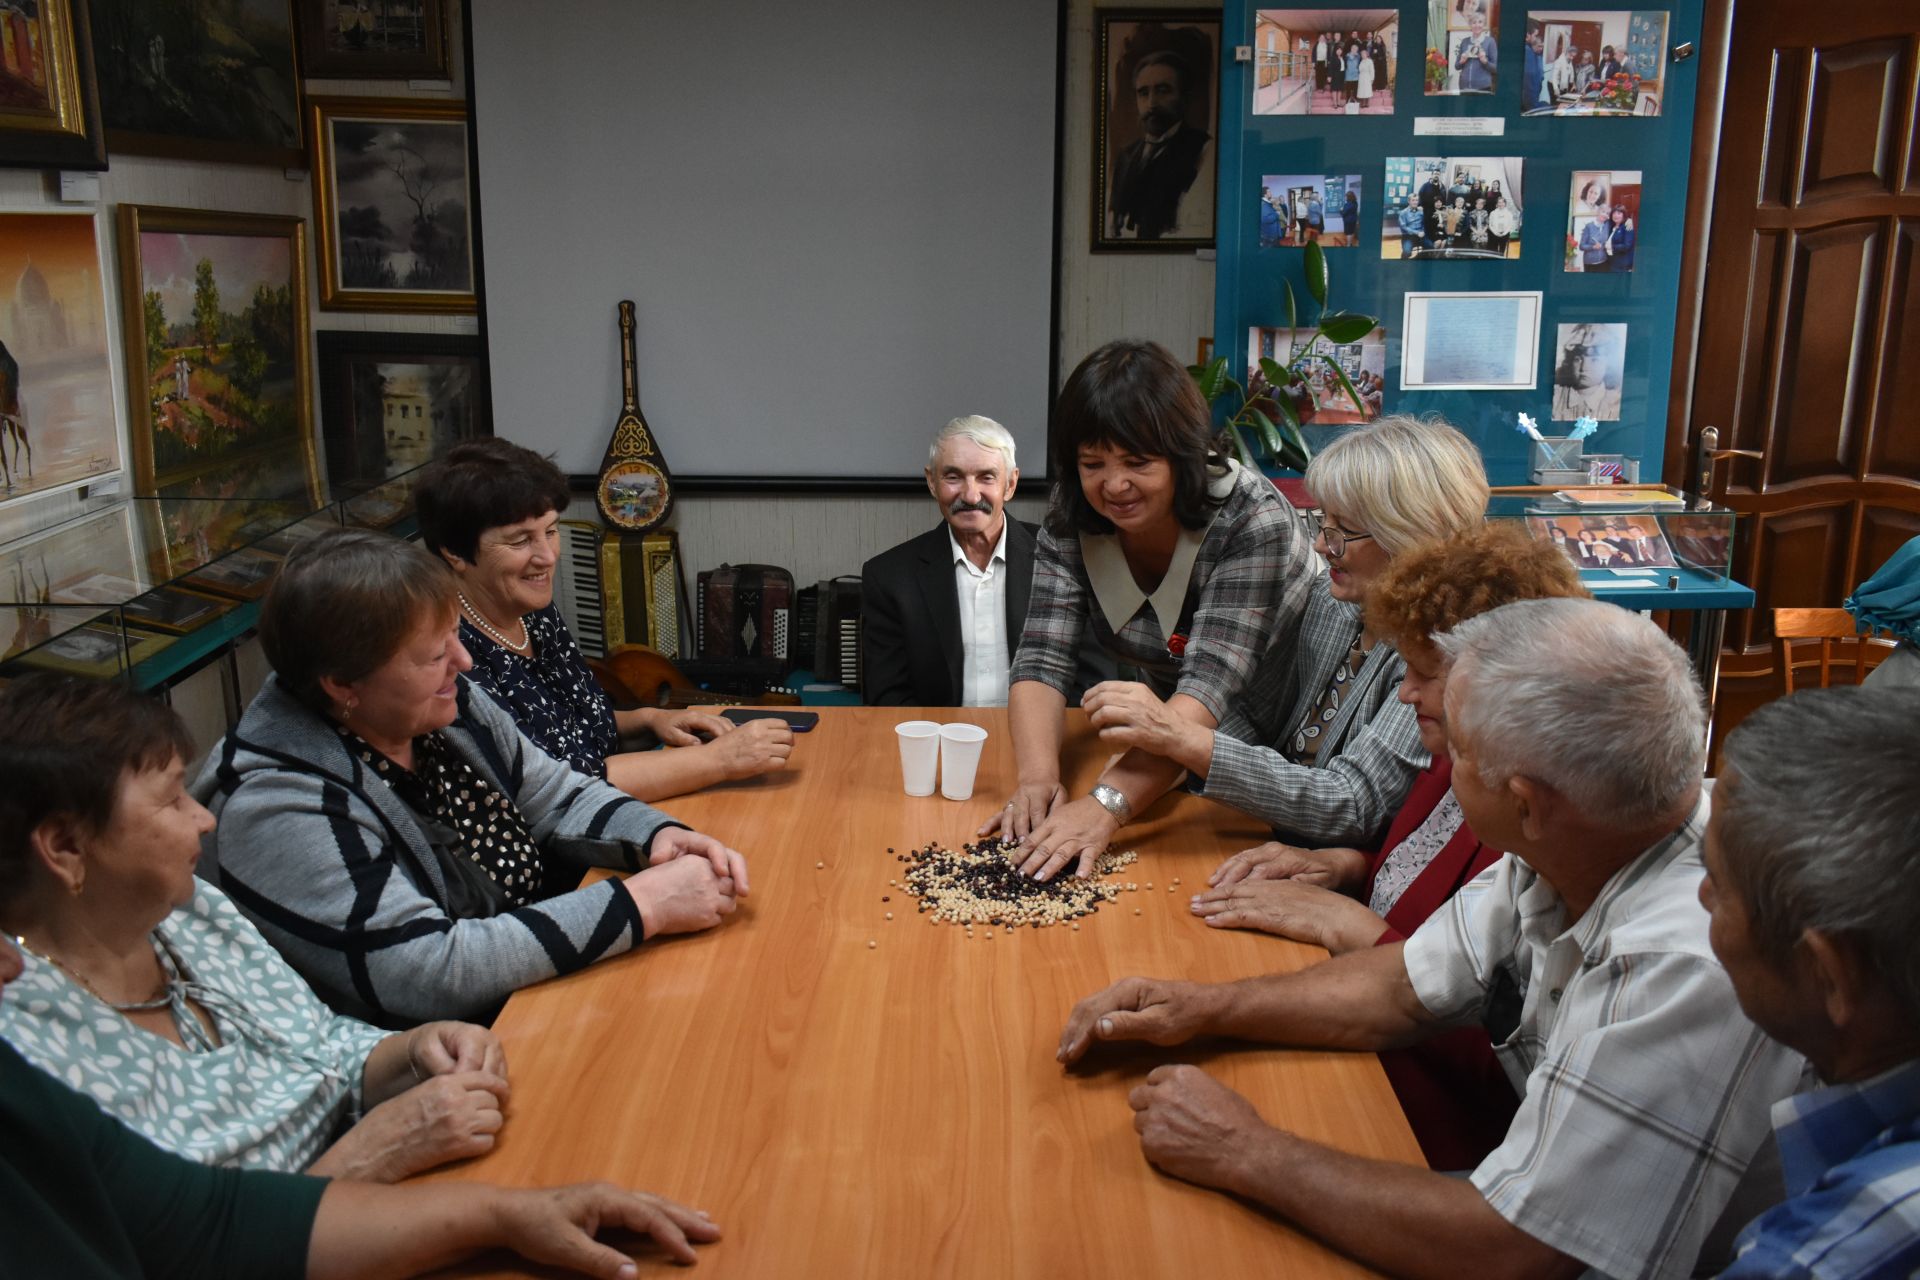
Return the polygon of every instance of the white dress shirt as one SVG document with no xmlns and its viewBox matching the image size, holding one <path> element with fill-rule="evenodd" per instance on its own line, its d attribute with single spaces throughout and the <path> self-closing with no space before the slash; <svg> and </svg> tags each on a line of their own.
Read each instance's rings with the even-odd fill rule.
<svg viewBox="0 0 1920 1280">
<path fill-rule="evenodd" d="M 1011 655 L 1006 629 L 1006 531 L 1005 524 L 985 569 L 975 566 L 949 527 L 948 534 L 954 560 L 954 575 L 963 647 L 961 705 L 973 707 L 1007 705 Z"/>
</svg>

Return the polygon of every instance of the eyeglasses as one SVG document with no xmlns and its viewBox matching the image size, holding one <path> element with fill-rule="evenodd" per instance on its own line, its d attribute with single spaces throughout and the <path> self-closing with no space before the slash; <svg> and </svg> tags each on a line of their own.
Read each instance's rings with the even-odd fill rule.
<svg viewBox="0 0 1920 1280">
<path fill-rule="evenodd" d="M 1347 531 L 1335 525 L 1328 523 L 1316 516 L 1314 523 L 1316 535 L 1324 544 L 1328 557 L 1337 559 L 1343 557 L 1350 542 L 1370 539 L 1374 536 L 1370 532 L 1358 531 Z"/>
</svg>

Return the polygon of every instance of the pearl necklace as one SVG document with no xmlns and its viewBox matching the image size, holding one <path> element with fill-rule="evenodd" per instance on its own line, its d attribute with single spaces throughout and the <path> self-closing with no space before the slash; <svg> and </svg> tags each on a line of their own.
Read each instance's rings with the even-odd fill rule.
<svg viewBox="0 0 1920 1280">
<path fill-rule="evenodd" d="M 530 650 L 531 639 L 524 616 L 520 619 L 522 630 L 522 639 L 516 644 L 493 626 L 481 612 L 462 593 L 456 592 L 457 598 L 470 617 L 485 634 L 505 648 L 518 653 L 526 653 Z"/>
<path fill-rule="evenodd" d="M 167 1007 L 171 1004 L 177 983 L 171 976 L 166 977 L 161 995 L 148 1000 L 125 1003 L 114 1002 L 101 994 L 85 976 L 54 956 L 36 950 L 27 944 L 22 936 L 15 935 L 14 940 L 17 946 L 28 954 L 61 970 L 78 982 L 93 996 L 117 1012 L 126 1013 L 150 1011 Z"/>
</svg>

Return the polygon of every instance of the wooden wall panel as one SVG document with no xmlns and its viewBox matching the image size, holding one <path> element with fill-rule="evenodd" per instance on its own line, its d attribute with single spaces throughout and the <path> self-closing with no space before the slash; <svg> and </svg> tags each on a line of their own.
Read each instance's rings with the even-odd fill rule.
<svg viewBox="0 0 1920 1280">
<path fill-rule="evenodd" d="M 1920 411 L 1920 219 L 1899 219 L 1892 236 L 1892 260 L 1887 287 L 1888 322 L 1880 349 L 1880 376 L 1873 437 L 1866 469 L 1871 478 L 1920 483 L 1920 432 L 1901 426 Z"/>
<path fill-rule="evenodd" d="M 1778 301 L 1782 339 L 1769 418 L 1764 429 L 1768 484 L 1774 485 L 1849 477 L 1856 472 L 1855 453 L 1863 436 L 1861 418 L 1869 407 L 1857 381 L 1875 348 L 1870 333 L 1878 318 L 1881 265 L 1881 223 L 1875 219 L 1842 223 L 1805 232 L 1795 238 L 1786 289 Z"/>
<path fill-rule="evenodd" d="M 1862 509 L 1859 548 L 1856 558 L 1862 580 L 1880 567 L 1905 543 L 1920 534 L 1920 514 L 1910 509 L 1867 503 Z"/>
<path fill-rule="evenodd" d="M 1768 644 L 1772 641 L 1771 610 L 1776 607 L 1804 607 L 1836 604 L 1852 585 L 1847 576 L 1853 504 L 1838 501 L 1756 517 L 1753 526 L 1758 555 L 1770 571 L 1769 576 L 1755 578 L 1756 602 L 1748 617 L 1749 626 L 1742 638 L 1747 649 Z"/>
<path fill-rule="evenodd" d="M 1811 61 L 1810 50 L 1770 50 L 1767 92 L 1767 125 L 1759 142 L 1761 149 L 1755 205 L 1761 208 L 1770 206 L 1783 207 L 1794 204 L 1801 138 L 1798 121 Z M 1727 160 L 1739 162 L 1742 142 L 1753 142 L 1751 138 L 1723 139 L 1730 151 Z"/>
</svg>

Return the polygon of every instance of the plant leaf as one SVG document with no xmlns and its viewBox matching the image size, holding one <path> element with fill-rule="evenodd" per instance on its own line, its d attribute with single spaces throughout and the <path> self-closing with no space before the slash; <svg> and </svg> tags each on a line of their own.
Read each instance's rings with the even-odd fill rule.
<svg viewBox="0 0 1920 1280">
<path fill-rule="evenodd" d="M 1269 357 L 1262 357 L 1259 363 L 1262 371 L 1270 385 L 1277 387 L 1291 386 L 1297 379 L 1297 375 L 1290 369 Z"/>
<path fill-rule="evenodd" d="M 1256 466 L 1255 460 L 1242 437 L 1238 427 L 1229 424 L 1225 433 L 1228 441 L 1241 464 L 1251 469 Z"/>
<path fill-rule="evenodd" d="M 1188 371 L 1203 398 L 1210 404 L 1218 398 L 1225 389 L 1223 382 L 1226 372 L 1227 360 L 1223 357 L 1211 361 L 1204 365 L 1189 366 Z"/>
<path fill-rule="evenodd" d="M 1305 249 L 1304 266 L 1308 292 L 1322 309 L 1326 306 L 1330 286 L 1327 259 L 1318 241 L 1310 241 Z"/>
<path fill-rule="evenodd" d="M 1295 295 L 1290 280 L 1282 279 L 1285 295 L 1289 342 L 1291 346 L 1293 332 L 1297 327 L 1297 312 Z"/>
<path fill-rule="evenodd" d="M 1361 341 L 1380 324 L 1375 317 L 1345 312 L 1333 312 L 1322 316 L 1317 326 L 1320 333 L 1337 346 Z"/>
<path fill-rule="evenodd" d="M 1364 415 L 1366 411 L 1366 407 L 1344 370 L 1336 361 L 1327 358 L 1323 363 L 1330 369 L 1345 392 L 1351 400 L 1357 411 Z"/>
<path fill-rule="evenodd" d="M 1285 447 L 1285 441 L 1273 422 L 1262 410 L 1250 406 L 1249 411 L 1261 436 L 1266 452 L 1276 458 Z M 1275 401 L 1278 405 L 1284 401 Z"/>
<path fill-rule="evenodd" d="M 1283 439 L 1283 448 L 1276 451 L 1276 459 L 1280 464 L 1304 471 L 1312 458 L 1312 452 L 1307 444 L 1296 417 L 1289 414 L 1287 420 L 1279 429 Z"/>
</svg>

